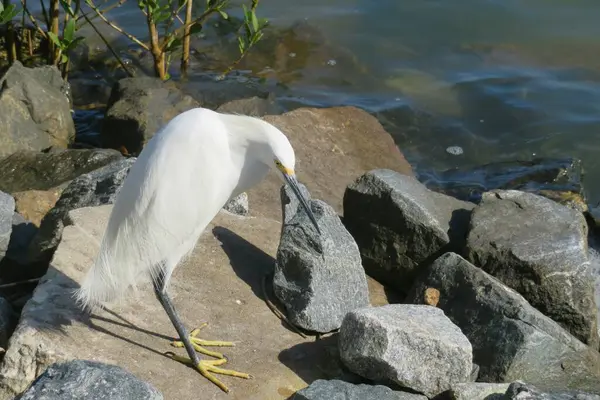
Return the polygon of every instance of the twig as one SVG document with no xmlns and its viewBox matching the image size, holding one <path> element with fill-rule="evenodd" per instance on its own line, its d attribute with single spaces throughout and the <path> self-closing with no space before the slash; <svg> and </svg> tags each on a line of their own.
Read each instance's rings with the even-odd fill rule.
<svg viewBox="0 0 600 400">
<path fill-rule="evenodd" d="M 30 12 L 24 0 L 20 0 L 21 3 L 25 12 L 29 17 L 32 23 L 39 32 L 44 38 L 48 38 L 46 33 L 39 25 L 37 21 Z"/>
<path fill-rule="evenodd" d="M 32 278 L 34 279 L 29 279 L 27 280 L 9 283 L 0 285 L 0 289 L 2 289 L 17 286 L 23 284 L 29 283 L 33 283 L 37 282 L 42 278 Z"/>
<path fill-rule="evenodd" d="M 206 18 L 207 18 L 213 13 L 218 11 L 218 8 L 211 8 L 206 10 L 197 18 L 189 23 L 182 26 L 176 29 L 172 32 L 171 36 L 177 36 L 185 32 L 187 28 L 191 28 L 194 24 L 202 24 Z M 163 40 L 162 46 L 160 46 L 163 51 L 166 47 L 168 43 L 169 36 Z"/>
<path fill-rule="evenodd" d="M 110 45 L 106 39 L 91 21 L 88 17 L 86 13 L 82 12 L 82 14 L 86 20 L 99 36 L 101 39 L 105 44 L 109 50 L 117 60 L 128 75 L 129 77 L 133 77 L 134 76 L 129 70 L 126 66 L 125 64 L 119 56 Z"/>
<path fill-rule="evenodd" d="M 261 284 L 264 298 L 267 305 L 272 312 L 289 326 L 297 333 L 304 338 L 307 338 L 307 336 L 288 320 L 286 316 L 279 311 L 269 298 L 266 289 L 266 281 L 269 274 L 264 274 Z"/>
<path fill-rule="evenodd" d="M 107 24 L 117 31 L 124 35 L 131 40 L 149 52 L 150 48 L 134 36 L 125 31 L 121 28 L 112 22 L 107 19 L 97 7 L 93 4 L 92 0 L 86 0 L 86 4 Z M 91 24 L 91 22 L 88 17 L 85 17 L 87 22 Z M 97 33 L 99 31 L 94 27 Z"/>
</svg>

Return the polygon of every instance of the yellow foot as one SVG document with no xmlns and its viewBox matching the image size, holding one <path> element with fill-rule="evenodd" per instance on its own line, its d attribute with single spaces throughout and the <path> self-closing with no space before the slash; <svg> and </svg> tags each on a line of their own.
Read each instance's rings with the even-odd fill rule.
<svg viewBox="0 0 600 400">
<path fill-rule="evenodd" d="M 229 347 L 233 347 L 236 345 L 232 342 L 222 341 L 210 341 L 201 339 L 197 337 L 197 336 L 201 329 L 207 326 L 209 324 L 205 323 L 199 327 L 195 329 L 191 332 L 189 337 L 192 344 L 195 350 L 200 353 L 217 358 L 222 359 L 224 358 L 223 354 L 206 349 L 201 346 Z M 170 344 L 175 347 L 180 348 L 184 347 L 184 343 L 180 340 L 176 340 Z"/>
<path fill-rule="evenodd" d="M 250 379 L 251 376 L 248 374 L 226 369 L 220 368 L 218 366 L 226 363 L 228 359 L 223 358 L 216 360 L 201 360 L 198 364 L 194 366 L 200 373 L 226 393 L 230 390 L 221 381 L 215 377 L 212 373 L 231 376 L 246 379 Z M 191 366 L 193 362 L 188 358 L 175 355 L 171 353 L 170 356 L 175 360 Z"/>
</svg>

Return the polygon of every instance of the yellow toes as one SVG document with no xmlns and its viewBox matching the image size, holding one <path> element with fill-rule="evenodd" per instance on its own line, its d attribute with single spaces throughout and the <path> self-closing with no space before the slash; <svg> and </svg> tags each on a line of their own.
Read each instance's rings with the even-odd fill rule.
<svg viewBox="0 0 600 400">
<path fill-rule="evenodd" d="M 228 361 L 225 359 L 221 359 L 219 360 L 204 360 L 200 361 L 196 368 L 200 373 L 210 381 L 216 385 L 222 390 L 227 393 L 229 392 L 228 387 L 215 377 L 212 373 L 236 377 L 246 379 L 250 379 L 250 375 L 236 371 L 217 367 L 217 365 L 221 365 Z"/>
<path fill-rule="evenodd" d="M 220 359 L 224 358 L 223 354 L 203 348 L 202 346 L 225 347 L 234 347 L 235 343 L 227 341 L 214 341 L 204 340 L 197 337 L 201 329 L 208 325 L 208 323 L 204 323 L 199 327 L 193 330 L 190 334 L 190 340 L 195 350 L 200 353 Z M 180 340 L 176 340 L 170 344 L 175 347 L 180 348 L 184 347 L 184 343 Z"/>
</svg>

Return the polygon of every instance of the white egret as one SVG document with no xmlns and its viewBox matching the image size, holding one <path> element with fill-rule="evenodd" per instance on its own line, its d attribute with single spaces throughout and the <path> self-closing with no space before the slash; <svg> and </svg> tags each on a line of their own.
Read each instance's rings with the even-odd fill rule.
<svg viewBox="0 0 600 400">
<path fill-rule="evenodd" d="M 222 114 L 203 108 L 195 108 L 180 114 L 160 129 L 139 154 L 115 200 L 96 260 L 76 293 L 77 299 L 84 309 L 92 309 L 102 303 L 113 301 L 135 286 L 143 274 L 151 277 L 155 293 L 181 339 L 172 343 L 186 349 L 189 359 L 173 355 L 173 359 L 193 365 L 199 372 L 226 392 L 228 388 L 211 373 L 250 378 L 247 374 L 216 367 L 227 362 L 221 354 L 207 350 L 201 346 L 221 346 L 234 345 L 229 342 L 209 342 L 196 338 L 197 328 L 189 336 L 166 290 L 174 269 L 193 248 L 202 232 L 229 200 L 260 183 L 270 170 L 274 169 L 293 190 L 319 233 L 319 227 L 306 199 L 301 194 L 295 174 L 295 153 L 286 136 L 277 128 L 263 120 L 247 116 Z M 200 360 L 196 351 L 217 357 L 217 360 Z"/>
</svg>

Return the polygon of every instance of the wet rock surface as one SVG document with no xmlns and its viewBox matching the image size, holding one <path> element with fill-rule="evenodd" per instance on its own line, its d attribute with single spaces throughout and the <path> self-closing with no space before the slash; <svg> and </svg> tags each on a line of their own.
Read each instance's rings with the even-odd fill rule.
<svg viewBox="0 0 600 400">
<path fill-rule="evenodd" d="M 505 394 L 503 400 L 600 400 L 600 395 L 588 393 L 581 391 L 572 390 L 568 391 L 559 391 L 543 392 L 533 385 L 518 381 L 510 384 Z"/>
<path fill-rule="evenodd" d="M 581 341 L 597 349 L 599 345 L 597 318 L 598 309 L 595 300 L 595 287 L 587 247 L 588 228 L 584 217 L 581 213 L 540 196 L 519 191 L 498 191 L 486 192 L 481 203 L 473 210 L 465 252 L 469 260 L 524 296 L 529 303 L 560 324 Z"/>
<path fill-rule="evenodd" d="M 429 398 L 433 397 L 451 388 L 453 384 L 467 382 L 471 374 L 473 356 L 470 342 L 457 326 L 438 308 L 422 305 L 393 304 L 380 307 L 358 309 L 347 314 L 340 329 L 339 342 L 341 359 L 350 370 L 368 379 L 376 381 L 392 382 L 424 394 Z"/>
<path fill-rule="evenodd" d="M 73 360 L 73 361 L 58 363 L 50 365 L 17 400 L 92 400 L 99 399 L 122 400 L 163 400 L 162 394 L 151 385 L 139 379 L 120 367 L 103 363 L 85 360 Z"/>
<path fill-rule="evenodd" d="M 468 338 L 473 347 L 473 361 L 480 366 L 478 380 L 484 382 L 512 382 L 520 379 L 548 390 L 575 388 L 600 394 L 600 352 L 579 341 L 557 323 L 529 304 L 524 297 L 495 278 L 455 253 L 446 253 L 434 261 L 410 291 L 405 301 L 419 303 L 426 288 L 436 288 L 440 293 L 440 300 L 437 306 L 457 325 Z"/>
<path fill-rule="evenodd" d="M 462 200 L 480 203 L 483 193 L 496 189 L 509 190 L 518 190 L 541 195 L 578 210 L 583 211 L 587 210 L 582 182 L 582 164 L 580 160 L 572 158 L 558 159 L 543 158 L 529 161 L 511 161 L 491 163 L 469 168 L 454 168 L 438 172 L 423 172 L 420 179 L 428 188 Z"/>
<path fill-rule="evenodd" d="M 75 133 L 74 123 L 71 117 L 69 99 L 66 94 L 68 90 L 68 84 L 62 80 L 59 70 L 53 66 L 44 66 L 33 68 L 26 68 L 18 60 L 3 73 L 0 79 L 0 132 L 0 158 L 21 150 L 32 150 L 39 151 L 52 146 L 64 148 L 73 140 Z"/>
<path fill-rule="evenodd" d="M 321 236 L 317 231 L 289 186 L 285 185 L 281 190 L 281 200 L 283 207 L 283 225 L 273 280 L 274 293 L 285 306 L 289 320 L 295 325 L 307 330 L 325 333 L 339 328 L 347 312 L 369 305 L 369 293 L 365 273 L 362 267 L 359 250 L 351 235 L 346 230 L 333 208 L 321 200 L 310 200 L 309 204 L 319 225 Z M 301 188 L 309 200 L 311 196 L 302 184 Z"/>
<path fill-rule="evenodd" d="M 32 190 L 49 190 L 66 183 L 84 174 L 123 158 L 118 151 L 106 149 L 69 149 L 44 152 L 30 151 L 18 151 L 0 161 L 0 190 L 10 193 Z"/>
<path fill-rule="evenodd" d="M 358 244 L 365 269 L 369 275 L 403 293 L 407 291 L 425 263 L 433 257 L 451 249 L 461 249 L 466 235 L 471 210 L 474 204 L 431 191 L 414 178 L 389 170 L 380 169 L 367 172 L 349 185 L 344 195 L 344 223 Z"/>
</svg>

